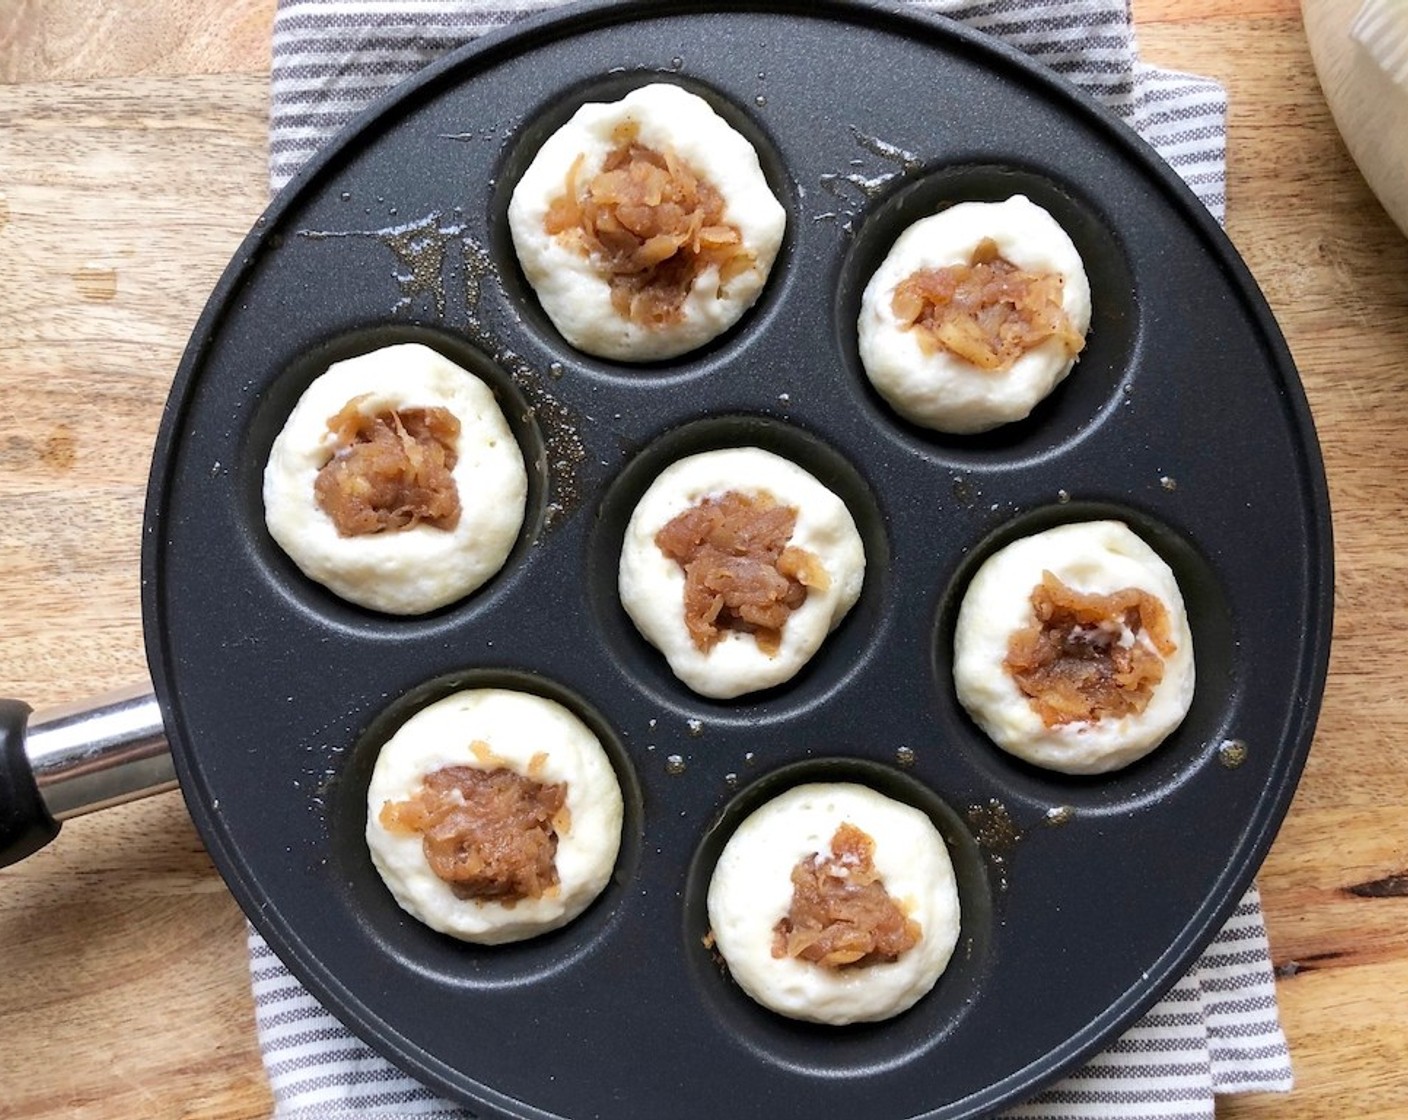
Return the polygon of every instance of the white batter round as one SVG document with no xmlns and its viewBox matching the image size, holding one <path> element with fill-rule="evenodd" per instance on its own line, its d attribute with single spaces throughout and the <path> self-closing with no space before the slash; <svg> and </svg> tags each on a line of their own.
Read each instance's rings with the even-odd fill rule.
<svg viewBox="0 0 1408 1120">
<path fill-rule="evenodd" d="M 699 97 L 671 84 L 657 83 L 641 87 L 615 103 L 586 103 L 544 143 L 514 190 L 507 214 L 517 257 L 545 312 L 568 342 L 589 354 L 624 361 L 649 361 L 673 357 L 703 345 L 732 326 L 756 300 L 765 283 L 780 246 L 786 223 L 785 211 L 768 186 L 753 146 Z M 722 284 L 717 266 L 702 271 L 695 279 L 679 321 L 658 326 L 635 324 L 612 307 L 610 285 L 594 260 L 545 230 L 544 222 L 553 201 L 563 195 L 567 175 L 580 154 L 585 157 L 577 182 L 594 177 L 616 145 L 612 134 L 626 122 L 638 125 L 640 143 L 661 152 L 671 148 L 681 162 L 716 188 L 724 201 L 724 220 L 739 230 L 743 246 L 756 254 L 753 266 Z"/>
<path fill-rule="evenodd" d="M 381 749 L 369 786 L 366 837 L 374 864 L 400 906 L 427 926 L 463 940 L 489 945 L 522 940 L 566 924 L 586 909 L 610 881 L 622 836 L 623 800 L 615 772 L 598 739 L 582 721 L 557 702 L 529 694 L 499 688 L 462 691 L 423 709 L 406 722 Z M 567 825 L 559 831 L 555 863 L 560 881 L 557 891 L 509 905 L 498 901 L 459 898 L 427 865 L 420 835 L 389 832 L 378 817 L 385 803 L 407 801 L 428 773 L 450 766 L 494 769 L 502 766 L 546 784 L 566 783 Z M 470 747 L 477 740 L 492 754 L 487 759 Z"/>
<path fill-rule="evenodd" d="M 926 814 L 858 784 L 820 783 L 797 786 L 762 806 L 739 826 L 724 848 L 710 883 L 706 904 L 714 942 L 737 983 L 757 1002 L 788 1017 L 821 1023 L 838 1024 L 885 1019 L 906 1010 L 931 990 L 950 960 L 960 931 L 960 906 L 954 875 L 945 843 Z M 831 840 L 840 824 L 849 822 L 874 840 L 874 863 L 890 896 L 922 928 L 919 942 L 893 962 L 835 970 L 790 957 L 772 956 L 774 927 L 790 911 L 793 889 L 791 874 L 797 863 L 814 855 L 830 856 Z"/>
<path fill-rule="evenodd" d="M 333 365 L 307 388 L 274 442 L 264 476 L 265 517 L 270 534 L 305 574 L 346 600 L 399 616 L 427 612 L 459 599 L 480 586 L 502 567 L 520 532 L 525 513 L 527 478 L 523 455 L 488 385 L 426 345 L 410 343 L 390 346 Z M 352 400 L 365 416 L 393 409 L 444 407 L 461 423 L 453 475 L 463 511 L 456 529 L 446 530 L 422 524 L 404 530 L 349 537 L 340 536 L 331 518 L 316 504 L 315 477 L 333 456 L 337 442 L 327 423 Z"/>
<path fill-rule="evenodd" d="M 954 673 L 958 699 L 997 746 L 1038 766 L 1073 774 L 1097 774 L 1120 768 L 1149 753 L 1181 723 L 1191 706 L 1195 681 L 1193 647 L 1185 606 L 1173 573 L 1160 556 L 1122 522 L 1104 521 L 1069 524 L 1019 540 L 990 557 L 975 575 L 962 601 L 956 628 Z M 1029 597 L 1046 570 L 1078 592 L 1107 595 L 1125 588 L 1138 588 L 1160 599 L 1166 609 L 1174 652 L 1164 660 L 1164 675 L 1142 713 L 1047 727 L 1003 665 L 1011 635 L 1036 621 Z M 1157 653 L 1149 637 L 1142 631 L 1124 636 Z"/>
<path fill-rule="evenodd" d="M 1076 331 L 1084 337 L 1092 316 L 1090 287 L 1080 256 L 1067 234 L 1045 210 L 1019 195 L 1000 203 L 961 202 L 914 224 L 900 236 L 864 291 L 858 325 L 860 356 L 869 379 L 895 410 L 912 422 L 942 432 L 960 434 L 981 432 L 1025 417 L 1069 373 L 1075 362 L 1060 339 L 1050 339 L 1026 352 L 1006 371 L 985 371 L 940 346 L 930 355 L 921 348 L 917 330 L 903 328 L 893 311 L 892 300 L 897 286 L 917 271 L 969 264 L 974 249 L 985 237 L 997 243 L 1002 258 L 1027 271 L 1057 273 L 1063 277 L 1063 308 Z"/>
<path fill-rule="evenodd" d="M 619 566 L 619 588 L 622 604 L 641 633 L 664 654 L 674 674 L 694 691 L 709 697 L 728 698 L 780 684 L 796 675 L 858 599 L 864 578 L 865 556 L 859 532 L 843 501 L 810 474 L 787 459 L 757 448 L 732 448 L 690 456 L 675 463 L 661 473 L 640 500 L 627 527 Z M 684 618 L 685 573 L 677 562 L 664 554 L 653 538 L 669 521 L 706 498 L 718 498 L 730 490 L 750 495 L 769 494 L 780 504 L 797 509 L 797 520 L 790 544 L 816 555 L 831 580 L 827 590 L 810 589 L 804 603 L 787 618 L 779 650 L 772 656 L 760 650 L 753 635 L 729 630 L 706 652 L 695 647 Z"/>
</svg>

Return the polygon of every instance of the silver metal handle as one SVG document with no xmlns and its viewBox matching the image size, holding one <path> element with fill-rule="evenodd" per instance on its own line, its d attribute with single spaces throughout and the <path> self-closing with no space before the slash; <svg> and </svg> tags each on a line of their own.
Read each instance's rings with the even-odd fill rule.
<svg viewBox="0 0 1408 1120">
<path fill-rule="evenodd" d="M 119 690 L 88 701 L 33 712 L 28 721 L 24 749 L 30 760 L 42 800 L 53 819 L 59 821 L 175 788 L 176 776 L 159 706 L 148 686 Z"/>
</svg>

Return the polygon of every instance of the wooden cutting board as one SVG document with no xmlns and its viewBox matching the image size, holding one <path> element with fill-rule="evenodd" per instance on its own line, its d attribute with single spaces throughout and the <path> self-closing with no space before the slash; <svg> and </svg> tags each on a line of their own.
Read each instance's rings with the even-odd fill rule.
<svg viewBox="0 0 1408 1120">
<path fill-rule="evenodd" d="M 143 678 L 138 576 L 141 511 L 148 461 L 164 398 L 191 325 L 230 253 L 263 206 L 271 0 L 0 0 L 0 590 L 0 692 L 44 706 Z M 1328 463 L 1337 539 L 1336 643 L 1319 735 L 1297 800 L 1260 878 L 1298 1085 L 1293 1094 L 1221 1101 L 1218 1116 L 1364 1120 L 1408 1116 L 1408 517 L 1408 246 L 1368 192 L 1339 140 L 1313 74 L 1295 0 L 1134 0 L 1145 59 L 1216 77 L 1230 89 L 1229 229 L 1277 312 L 1302 372 Z M 0 1118 L 240 1118 L 267 1115 L 272 1106 L 257 1053 L 244 959 L 243 921 L 203 852 L 177 793 L 69 823 L 54 846 L 0 876 Z"/>
</svg>

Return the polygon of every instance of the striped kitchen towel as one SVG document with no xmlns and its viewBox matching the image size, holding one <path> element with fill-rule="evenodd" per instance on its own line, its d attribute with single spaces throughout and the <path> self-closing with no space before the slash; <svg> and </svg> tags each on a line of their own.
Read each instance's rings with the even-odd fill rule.
<svg viewBox="0 0 1408 1120">
<path fill-rule="evenodd" d="M 1290 1089 L 1290 1060 L 1277 1015 L 1273 975 L 1258 893 L 1254 886 L 1192 970 L 1136 1025 L 1077 1073 L 1004 1115 L 1023 1120 L 1086 1120 L 1090 1118 L 1151 1118 L 1155 1120 L 1213 1120 L 1215 1094 Z M 275 22 L 270 155 L 270 186 L 281 188 L 328 137 L 385 89 L 465 41 L 560 0 L 281 0 Z M 1091 93 L 1146 137 L 1221 221 L 1225 206 L 1225 94 L 1214 81 L 1145 66 L 1138 59 L 1127 0 L 913 0 L 913 6 L 951 16 L 1016 46 Z M 461 1119 L 465 1114 L 389 1064 L 352 1035 L 297 982 L 253 929 L 249 944 L 258 1033 L 279 1117 L 326 1120 L 373 1114 Z"/>
</svg>

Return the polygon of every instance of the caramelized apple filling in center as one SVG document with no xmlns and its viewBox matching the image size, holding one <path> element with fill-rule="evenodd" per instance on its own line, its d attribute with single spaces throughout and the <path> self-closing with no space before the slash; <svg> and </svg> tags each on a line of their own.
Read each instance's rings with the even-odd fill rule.
<svg viewBox="0 0 1408 1120">
<path fill-rule="evenodd" d="M 568 239 L 600 263 L 609 281 L 614 310 L 639 325 L 658 326 L 681 321 L 684 303 L 700 273 L 716 266 L 722 285 L 752 267 L 756 256 L 743 246 L 741 231 L 724 220 L 725 202 L 717 189 L 682 163 L 668 147 L 660 151 L 638 143 L 638 126 L 630 122 L 619 127 L 613 135 L 614 146 L 599 172 L 583 181 L 584 156 L 579 156 L 568 171 L 563 194 L 552 202 L 545 220 L 546 233 Z"/>
<path fill-rule="evenodd" d="M 942 347 L 986 372 L 1009 370 L 1023 354 L 1055 337 L 1072 357 L 1084 349 L 1084 337 L 1074 329 L 1063 307 L 1063 277 L 1055 273 L 1029 273 L 1003 258 L 993 239 L 983 239 L 975 248 L 968 264 L 916 271 L 896 287 L 891 307 L 902 328 L 916 330 L 918 343 L 925 354 L 934 354 Z"/>
<path fill-rule="evenodd" d="M 798 958 L 832 969 L 857 968 L 894 961 L 919 942 L 923 932 L 920 924 L 909 918 L 888 892 L 873 862 L 874 840 L 862 830 L 847 822 L 841 824 L 831 839 L 831 854 L 824 858 L 818 852 L 798 862 L 791 873 L 793 896 L 789 911 L 774 927 L 772 956 Z"/>
<path fill-rule="evenodd" d="M 695 647 L 705 653 L 729 630 L 754 634 L 758 649 L 772 657 L 781 647 L 783 629 L 791 613 L 804 604 L 809 589 L 826 590 L 831 581 L 819 559 L 809 551 L 788 545 L 796 526 L 797 509 L 780 505 L 767 493 L 750 495 L 730 490 L 718 498 L 707 498 L 675 517 L 655 534 L 655 543 L 667 557 L 676 561 L 685 572 L 684 618 Z"/>
<path fill-rule="evenodd" d="M 509 904 L 550 894 L 560 881 L 555 862 L 559 834 L 569 828 L 565 783 L 545 784 L 503 767 L 485 770 L 466 766 L 449 766 L 426 775 L 420 788 L 405 802 L 384 802 L 378 819 L 389 832 L 421 834 L 423 850 L 432 871 L 462 899 L 478 899 Z"/>
<path fill-rule="evenodd" d="M 1047 570 L 1030 596 L 1036 622 L 1011 636 L 1003 665 L 1047 727 L 1143 713 L 1164 674 L 1164 659 L 1177 650 L 1170 637 L 1168 613 L 1162 601 L 1141 589 L 1127 588 L 1106 595 L 1082 593 L 1072 589 Z"/>
<path fill-rule="evenodd" d="M 317 504 L 332 520 L 340 536 L 349 537 L 403 530 L 421 524 L 452 531 L 460 521 L 461 505 L 452 471 L 456 463 L 460 422 L 449 410 L 440 407 L 387 410 L 369 416 L 362 413 L 354 399 L 327 422 L 337 446 L 330 461 L 317 473 L 314 488 Z"/>
</svg>

